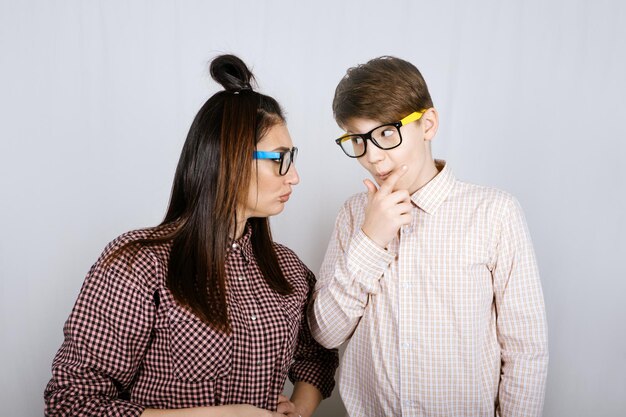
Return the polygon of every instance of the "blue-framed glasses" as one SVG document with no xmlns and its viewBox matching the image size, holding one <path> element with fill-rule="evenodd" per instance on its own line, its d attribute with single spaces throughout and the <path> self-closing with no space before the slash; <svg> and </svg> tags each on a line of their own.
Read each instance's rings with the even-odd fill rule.
<svg viewBox="0 0 626 417">
<path fill-rule="evenodd" d="M 290 150 L 280 151 L 281 152 L 259 151 L 253 151 L 253 159 L 265 159 L 272 160 L 277 163 L 279 163 L 279 174 L 282 176 L 286 175 L 289 170 L 291 166 L 295 162 L 298 152 L 298 148 L 293 146 Z"/>
</svg>

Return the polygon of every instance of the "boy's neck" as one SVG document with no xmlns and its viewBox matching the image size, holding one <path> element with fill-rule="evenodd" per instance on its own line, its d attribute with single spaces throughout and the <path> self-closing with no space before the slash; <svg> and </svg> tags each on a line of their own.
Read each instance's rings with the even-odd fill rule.
<svg viewBox="0 0 626 417">
<path fill-rule="evenodd" d="M 422 168 L 416 180 L 413 184 L 409 190 L 409 193 L 412 194 L 419 190 L 427 184 L 434 178 L 438 175 L 443 166 L 437 168 L 437 165 L 432 157 L 430 157 Z"/>
</svg>

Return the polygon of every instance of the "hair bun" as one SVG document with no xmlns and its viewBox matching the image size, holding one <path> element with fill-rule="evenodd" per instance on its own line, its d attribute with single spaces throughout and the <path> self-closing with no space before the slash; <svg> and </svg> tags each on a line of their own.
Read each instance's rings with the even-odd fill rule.
<svg viewBox="0 0 626 417">
<path fill-rule="evenodd" d="M 220 84 L 221 84 L 226 91 L 252 90 L 251 82 L 254 82 L 254 76 L 243 61 L 236 56 L 228 54 L 229 55 L 220 55 L 213 60 L 210 65 L 210 74 L 213 79 Z"/>
</svg>

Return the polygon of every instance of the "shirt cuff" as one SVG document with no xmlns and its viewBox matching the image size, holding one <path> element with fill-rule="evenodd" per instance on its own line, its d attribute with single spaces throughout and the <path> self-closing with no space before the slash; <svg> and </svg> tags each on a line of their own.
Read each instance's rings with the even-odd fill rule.
<svg viewBox="0 0 626 417">
<path fill-rule="evenodd" d="M 390 264 L 395 259 L 396 254 L 382 248 L 373 241 L 359 228 L 348 249 L 347 258 L 347 267 L 353 279 L 359 283 L 368 293 L 373 293 L 377 292 L 378 286 L 378 281 Z"/>
<path fill-rule="evenodd" d="M 299 361 L 293 365 L 288 374 L 290 381 L 294 384 L 299 381 L 309 383 L 318 389 L 322 395 L 323 399 L 330 398 L 335 385 L 334 375 L 338 365 L 338 357 L 337 350 L 333 348 L 332 355 L 327 355 L 324 361 Z"/>
</svg>

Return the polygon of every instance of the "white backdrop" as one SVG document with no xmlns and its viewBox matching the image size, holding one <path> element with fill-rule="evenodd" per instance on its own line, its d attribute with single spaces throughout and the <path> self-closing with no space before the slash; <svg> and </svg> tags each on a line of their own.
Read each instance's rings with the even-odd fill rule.
<svg viewBox="0 0 626 417">
<path fill-rule="evenodd" d="M 447 160 L 458 178 L 502 188 L 517 196 L 525 210 L 539 260 L 549 321 L 550 365 L 544 416 L 623 416 L 626 412 L 626 302 L 625 186 L 626 182 L 626 2 L 618 0 L 436 1 L 194 1 L 0 1 L 0 339 L 0 415 L 31 416 L 42 415 L 42 392 L 49 377 L 52 358 L 62 340 L 62 327 L 89 268 L 108 241 L 127 230 L 159 223 L 165 211 L 176 162 L 189 125 L 200 106 L 218 88 L 207 75 L 207 64 L 217 53 L 236 53 L 252 66 L 263 92 L 275 96 L 286 108 L 291 135 L 301 151 L 298 166 L 302 180 L 284 213 L 273 220 L 275 238 L 293 248 L 314 272 L 319 268 L 337 210 L 346 197 L 363 189 L 364 170 L 341 153 L 332 140 L 340 133 L 332 120 L 331 104 L 334 88 L 347 67 L 380 55 L 396 55 L 417 64 L 427 80 L 442 123 L 434 145 L 434 155 Z M 339 416 L 343 413 L 337 390 L 316 415 Z"/>
</svg>

